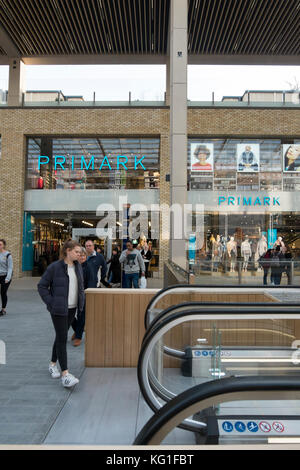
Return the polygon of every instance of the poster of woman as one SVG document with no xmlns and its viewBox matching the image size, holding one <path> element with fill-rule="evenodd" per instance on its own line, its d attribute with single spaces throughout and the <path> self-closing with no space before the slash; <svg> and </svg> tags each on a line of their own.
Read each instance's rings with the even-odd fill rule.
<svg viewBox="0 0 300 470">
<path fill-rule="evenodd" d="M 237 144 L 237 172 L 259 172 L 260 152 L 260 148 L 259 144 L 246 143 L 244 144 Z"/>
<path fill-rule="evenodd" d="M 282 146 L 283 152 L 283 171 L 286 172 L 291 172 L 300 171 L 300 143 L 298 144 L 286 144 Z"/>
<path fill-rule="evenodd" d="M 191 143 L 191 172 L 213 172 L 214 154 L 214 145 L 211 143 Z"/>
</svg>

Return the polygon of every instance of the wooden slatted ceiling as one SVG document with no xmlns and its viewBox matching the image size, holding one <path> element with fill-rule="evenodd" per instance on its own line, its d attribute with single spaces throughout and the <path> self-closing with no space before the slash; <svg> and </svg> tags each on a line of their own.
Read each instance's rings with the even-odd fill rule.
<svg viewBox="0 0 300 470">
<path fill-rule="evenodd" d="M 0 21 L 2 26 L 19 50 L 22 56 L 69 54 L 166 54 L 167 46 L 170 0 L 0 0 Z"/>
<path fill-rule="evenodd" d="M 22 56 L 110 54 L 167 54 L 170 8 L 170 0 L 0 0 L 0 24 Z M 221 55 L 300 55 L 300 0 L 189 0 L 188 23 L 188 54 Z M 0 43 L 0 54 L 5 53 Z"/>
<path fill-rule="evenodd" d="M 189 54 L 255 55 L 298 55 L 300 51 L 300 0 L 189 0 Z"/>
</svg>

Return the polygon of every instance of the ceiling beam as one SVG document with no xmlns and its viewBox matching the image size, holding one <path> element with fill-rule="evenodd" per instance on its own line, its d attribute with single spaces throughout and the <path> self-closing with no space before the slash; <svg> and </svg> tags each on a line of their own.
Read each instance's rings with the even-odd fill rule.
<svg viewBox="0 0 300 470">
<path fill-rule="evenodd" d="M 86 65 L 101 64 L 105 65 L 132 64 L 166 64 L 167 57 L 165 55 L 149 54 L 102 54 L 73 55 L 64 55 L 24 57 L 22 59 L 26 65 Z"/>
<path fill-rule="evenodd" d="M 210 54 L 202 55 L 198 54 L 194 54 L 189 56 L 188 61 L 189 65 L 266 65 L 289 66 L 299 66 L 300 62 L 300 55 L 232 55 L 222 55 Z"/>
</svg>

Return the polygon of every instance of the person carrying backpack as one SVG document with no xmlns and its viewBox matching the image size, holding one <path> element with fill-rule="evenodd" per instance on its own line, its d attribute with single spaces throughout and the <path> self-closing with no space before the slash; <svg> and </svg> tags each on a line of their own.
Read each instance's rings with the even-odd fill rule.
<svg viewBox="0 0 300 470">
<path fill-rule="evenodd" d="M 6 308 L 8 299 L 7 296 L 7 292 L 11 282 L 13 271 L 13 262 L 11 253 L 6 250 L 6 242 L 4 239 L 0 239 L 0 285 L 1 297 L 2 307 L 0 311 L 0 316 L 6 315 Z"/>
<path fill-rule="evenodd" d="M 271 265 L 271 260 L 273 253 L 273 249 L 268 249 L 266 253 L 262 255 L 259 259 L 259 263 L 262 268 L 263 268 L 264 274 L 263 281 L 263 285 L 267 285 L 267 281 L 268 275 Z"/>
<path fill-rule="evenodd" d="M 271 281 L 272 285 L 276 285 L 274 286 L 280 285 L 282 276 L 284 259 L 284 256 L 281 251 L 281 247 L 278 245 L 273 249 L 273 253 L 271 257 Z"/>
</svg>

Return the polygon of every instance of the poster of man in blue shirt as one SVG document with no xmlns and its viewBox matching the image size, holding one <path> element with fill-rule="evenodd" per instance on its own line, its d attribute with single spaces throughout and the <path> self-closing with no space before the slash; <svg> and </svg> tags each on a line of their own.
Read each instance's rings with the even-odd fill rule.
<svg viewBox="0 0 300 470">
<path fill-rule="evenodd" d="M 238 172 L 259 172 L 259 144 L 237 144 L 237 154 L 238 158 L 237 165 Z"/>
</svg>

